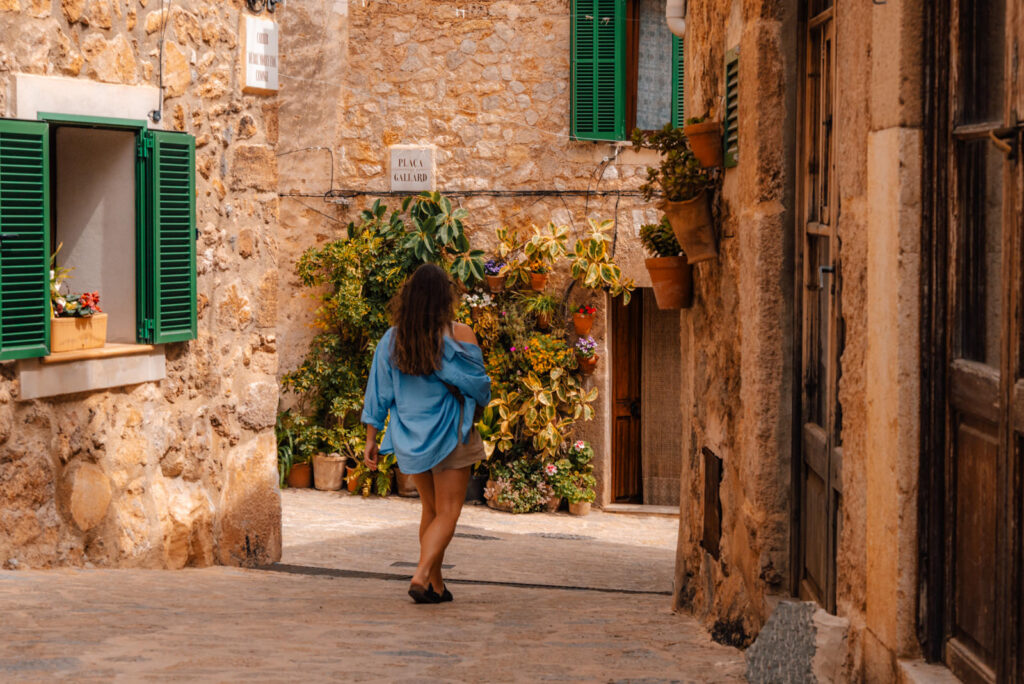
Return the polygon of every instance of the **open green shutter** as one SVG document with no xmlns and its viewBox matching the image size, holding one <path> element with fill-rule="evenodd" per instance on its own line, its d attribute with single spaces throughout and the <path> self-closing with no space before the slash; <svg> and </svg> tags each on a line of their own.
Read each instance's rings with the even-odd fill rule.
<svg viewBox="0 0 1024 684">
<path fill-rule="evenodd" d="M 625 140 L 625 58 L 626 0 L 572 0 L 572 92 L 571 133 L 576 140 Z"/>
<path fill-rule="evenodd" d="M 0 119 L 0 360 L 40 357 L 48 354 L 50 327 L 49 272 L 50 242 L 50 221 L 49 136 L 47 123 Z"/>
<path fill-rule="evenodd" d="M 672 54 L 673 58 L 672 67 L 672 124 L 674 128 L 681 128 L 685 123 L 684 55 L 684 41 L 680 36 L 672 35 Z"/>
<path fill-rule="evenodd" d="M 147 277 L 151 302 L 152 328 L 151 341 L 158 344 L 196 339 L 197 333 L 195 174 L 195 139 L 187 134 L 158 131 L 145 133 L 153 138 L 149 155 L 150 173 L 149 232 L 149 246 L 151 253 Z"/>
</svg>

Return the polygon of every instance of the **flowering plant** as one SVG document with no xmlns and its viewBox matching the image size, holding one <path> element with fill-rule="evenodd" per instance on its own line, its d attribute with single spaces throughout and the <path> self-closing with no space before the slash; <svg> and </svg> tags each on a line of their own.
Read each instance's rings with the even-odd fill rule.
<svg viewBox="0 0 1024 684">
<path fill-rule="evenodd" d="M 578 338 L 574 346 L 577 355 L 585 359 L 593 358 L 595 356 L 597 349 L 597 343 L 592 336 L 589 336 Z"/>
<path fill-rule="evenodd" d="M 485 275 L 496 276 L 500 275 L 505 266 L 505 262 L 501 260 L 497 260 L 492 258 L 484 264 Z"/>
<path fill-rule="evenodd" d="M 463 299 L 466 305 L 472 308 L 486 308 L 493 305 L 493 299 L 490 295 L 485 293 L 481 294 L 474 293 L 466 295 Z"/>
<path fill-rule="evenodd" d="M 102 309 L 99 306 L 99 295 L 97 291 L 90 293 L 83 293 L 79 295 L 70 295 L 66 297 L 59 297 L 53 301 L 53 309 L 55 317 L 89 317 L 98 313 L 102 313 Z"/>
<path fill-rule="evenodd" d="M 578 314 L 588 316 L 593 316 L 596 312 L 596 308 L 585 304 L 579 307 L 577 311 Z"/>
</svg>

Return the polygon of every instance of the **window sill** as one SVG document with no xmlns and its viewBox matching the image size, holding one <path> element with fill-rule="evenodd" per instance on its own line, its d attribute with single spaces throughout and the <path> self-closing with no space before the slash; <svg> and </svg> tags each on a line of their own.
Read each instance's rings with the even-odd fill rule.
<svg viewBox="0 0 1024 684">
<path fill-rule="evenodd" d="M 47 357 L 19 361 L 17 368 L 20 389 L 18 398 L 23 401 L 91 391 L 95 391 L 159 381 L 166 377 L 166 363 L 163 345 L 108 345 L 102 348 L 54 354 Z"/>
<path fill-rule="evenodd" d="M 108 344 L 103 347 L 90 349 L 55 353 L 39 359 L 41 364 L 47 365 L 95 359 L 99 359 L 146 354 L 156 349 L 155 345 L 141 344 Z"/>
</svg>

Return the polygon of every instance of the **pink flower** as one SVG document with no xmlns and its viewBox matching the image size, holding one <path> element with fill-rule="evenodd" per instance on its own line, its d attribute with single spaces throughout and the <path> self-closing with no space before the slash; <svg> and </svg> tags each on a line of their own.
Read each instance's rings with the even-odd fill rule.
<svg viewBox="0 0 1024 684">
<path fill-rule="evenodd" d="M 579 440 L 575 442 L 574 447 L 575 449 L 580 450 L 584 449 L 586 445 L 584 441 L 580 440 Z"/>
<path fill-rule="evenodd" d="M 516 346 L 515 348 L 514 346 L 510 348 L 511 353 L 516 351 Z"/>
<path fill-rule="evenodd" d="M 547 464 L 545 467 L 545 471 L 548 476 L 552 476 L 556 474 L 558 470 L 554 464 Z"/>
</svg>

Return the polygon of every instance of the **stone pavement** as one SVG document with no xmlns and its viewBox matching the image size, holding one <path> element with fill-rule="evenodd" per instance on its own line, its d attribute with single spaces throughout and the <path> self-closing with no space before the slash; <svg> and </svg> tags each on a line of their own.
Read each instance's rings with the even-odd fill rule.
<svg viewBox="0 0 1024 684">
<path fill-rule="evenodd" d="M 595 513 L 583 519 L 560 514 L 507 515 L 481 507 L 467 507 L 447 562 L 455 603 L 417 607 L 403 594 L 415 553 L 418 502 L 398 499 L 378 500 L 311 491 L 285 491 L 285 557 L 277 569 L 244 570 L 219 567 L 172 572 L 139 570 L 73 570 L 0 572 L 0 681 L 489 681 L 741 681 L 744 663 L 739 651 L 713 643 L 695 619 L 670 612 L 670 591 L 677 519 Z"/>
</svg>

